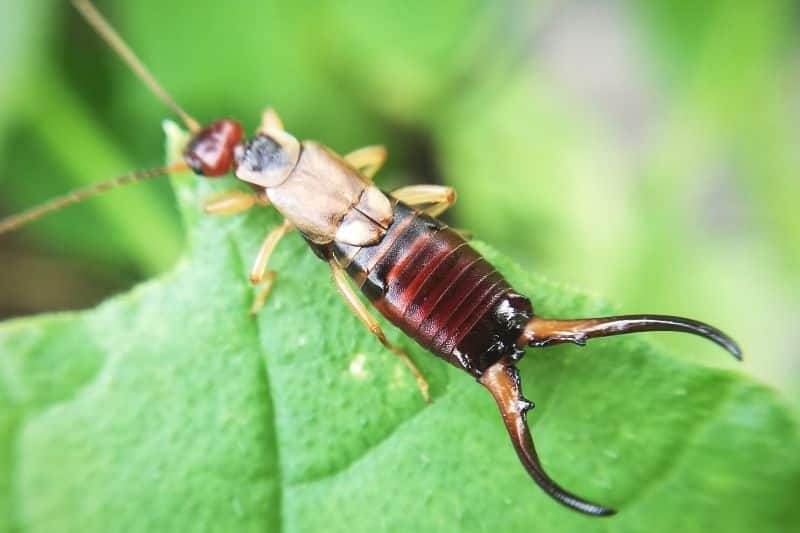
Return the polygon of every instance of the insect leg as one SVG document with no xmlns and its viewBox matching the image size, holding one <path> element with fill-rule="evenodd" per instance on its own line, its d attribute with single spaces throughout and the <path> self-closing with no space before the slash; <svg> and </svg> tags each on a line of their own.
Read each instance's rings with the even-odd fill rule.
<svg viewBox="0 0 800 533">
<path fill-rule="evenodd" d="M 271 231 L 263 241 L 250 272 L 249 277 L 252 284 L 261 286 L 257 293 L 250 311 L 252 315 L 256 314 L 264 304 L 275 279 L 276 273 L 271 270 L 267 271 L 268 262 L 275 248 L 282 238 L 295 228 L 288 221 L 284 220 L 282 224 Z"/>
<path fill-rule="evenodd" d="M 329 262 L 335 285 L 350 309 L 363 325 L 388 349 L 401 358 L 404 363 L 415 377 L 419 389 L 426 403 L 430 403 L 429 390 L 429 385 L 420 371 L 405 351 L 389 342 L 377 321 L 370 313 L 348 282 L 346 272 L 334 261 Z"/>
<path fill-rule="evenodd" d="M 363 175 L 371 180 L 376 173 L 384 164 L 388 155 L 385 147 L 381 145 L 373 145 L 358 149 L 347 154 L 344 158 L 346 161 Z"/>
<path fill-rule="evenodd" d="M 204 210 L 206 214 L 213 215 L 227 215 L 240 213 L 246 211 L 255 205 L 268 206 L 269 202 L 265 195 L 244 192 L 242 191 L 230 191 L 206 200 L 204 204 Z"/>
<path fill-rule="evenodd" d="M 268 108 L 262 113 L 262 117 L 260 125 L 257 131 L 260 132 L 267 132 L 271 130 L 276 131 L 284 131 L 283 123 L 277 112 L 273 108 Z"/>
<path fill-rule="evenodd" d="M 549 495 L 565 506 L 590 515 L 599 516 L 606 516 L 614 514 L 614 510 L 584 500 L 564 489 L 551 479 L 544 470 L 537 455 L 526 419 L 526 413 L 534 405 L 523 397 L 517 368 L 503 360 L 489 367 L 478 380 L 488 389 L 496 401 L 514 447 L 521 462 L 534 481 Z"/>
<path fill-rule="evenodd" d="M 416 185 L 410 186 L 402 187 L 391 192 L 390 195 L 399 200 L 413 207 L 419 208 L 425 206 L 422 211 L 430 216 L 434 217 L 438 216 L 444 212 L 455 203 L 457 197 L 455 189 L 450 187 L 434 185 Z"/>
</svg>

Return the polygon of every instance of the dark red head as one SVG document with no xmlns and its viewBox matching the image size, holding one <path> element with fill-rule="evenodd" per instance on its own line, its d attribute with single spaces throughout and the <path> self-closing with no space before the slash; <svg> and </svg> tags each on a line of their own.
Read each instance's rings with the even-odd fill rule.
<svg viewBox="0 0 800 533">
<path fill-rule="evenodd" d="M 213 123 L 196 134 L 190 142 L 184 154 L 185 161 L 196 174 L 207 177 L 218 177 L 223 176 L 231 170 L 234 158 L 234 150 L 244 136 L 243 128 L 239 122 L 231 119 L 221 119 Z"/>
</svg>

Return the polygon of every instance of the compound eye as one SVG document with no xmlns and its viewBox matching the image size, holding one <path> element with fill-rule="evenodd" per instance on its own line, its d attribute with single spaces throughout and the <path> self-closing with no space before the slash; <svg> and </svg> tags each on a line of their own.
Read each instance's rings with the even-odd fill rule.
<svg viewBox="0 0 800 533">
<path fill-rule="evenodd" d="M 209 127 L 202 129 L 190 142 L 184 154 L 185 161 L 196 174 L 207 177 L 218 177 L 223 176 L 229 172 L 234 160 L 234 150 L 244 136 L 243 128 L 239 122 L 231 119 L 223 119 L 212 123 Z"/>
<path fill-rule="evenodd" d="M 237 150 L 235 165 L 235 175 L 243 181 L 264 187 L 273 187 L 282 183 L 288 176 L 295 166 L 299 158 L 300 148 L 298 141 L 292 136 L 282 131 L 270 131 L 269 134 L 261 133 L 245 144 L 243 150 Z"/>
</svg>

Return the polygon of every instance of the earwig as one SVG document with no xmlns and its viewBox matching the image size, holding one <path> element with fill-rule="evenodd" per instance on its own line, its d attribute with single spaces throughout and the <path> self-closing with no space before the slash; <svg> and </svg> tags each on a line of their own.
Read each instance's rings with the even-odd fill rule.
<svg viewBox="0 0 800 533">
<path fill-rule="evenodd" d="M 515 450 L 526 471 L 543 490 L 561 504 L 588 515 L 609 516 L 616 511 L 581 498 L 562 488 L 546 474 L 536 452 L 525 415 L 534 405 L 523 396 L 517 365 L 527 347 L 543 347 L 566 342 L 584 345 L 588 339 L 646 331 L 672 331 L 695 334 L 715 342 L 740 360 L 742 351 L 730 337 L 712 326 L 682 317 L 658 315 L 631 315 L 565 320 L 535 316 L 530 300 L 518 292 L 458 233 L 436 218 L 456 201 L 453 188 L 429 185 L 404 187 L 386 194 L 371 181 L 386 159 L 386 150 L 379 146 L 366 147 L 342 157 L 320 143 L 298 140 L 286 131 L 276 112 L 267 109 L 255 136 L 247 141 L 240 123 L 232 119 L 217 120 L 204 127 L 181 109 L 88 0 L 73 0 L 76 7 L 160 100 L 176 113 L 193 134 L 181 162 L 122 176 L 66 195 L 0 221 L 0 234 L 12 231 L 44 215 L 117 186 L 185 170 L 210 178 L 232 174 L 252 187 L 251 194 L 238 191 L 219 196 L 204 206 L 208 214 L 240 213 L 255 206 L 273 206 L 285 219 L 266 236 L 249 275 L 252 283 L 259 287 L 251 312 L 259 311 L 276 276 L 268 267 L 271 254 L 285 234 L 297 230 L 317 256 L 328 263 L 335 285 L 354 314 L 383 345 L 399 356 L 413 374 L 424 399 L 428 401 L 428 384 L 406 352 L 392 344 L 354 289 L 351 281 L 381 314 L 427 350 L 474 377 L 495 399 Z"/>
</svg>

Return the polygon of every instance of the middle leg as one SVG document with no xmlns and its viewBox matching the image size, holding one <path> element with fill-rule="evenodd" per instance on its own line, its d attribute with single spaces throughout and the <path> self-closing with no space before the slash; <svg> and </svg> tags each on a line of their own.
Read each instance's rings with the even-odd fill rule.
<svg viewBox="0 0 800 533">
<path fill-rule="evenodd" d="M 454 204 L 456 200 L 456 190 L 450 187 L 435 185 L 414 185 L 399 188 L 391 192 L 390 195 L 399 200 L 413 207 L 421 208 L 423 212 L 430 216 L 435 217 L 439 216 Z"/>
<path fill-rule="evenodd" d="M 351 152 L 344 156 L 345 160 L 354 168 L 367 178 L 371 180 L 375 174 L 384 164 L 388 155 L 385 147 L 381 145 L 374 145 L 361 148 Z"/>
</svg>

